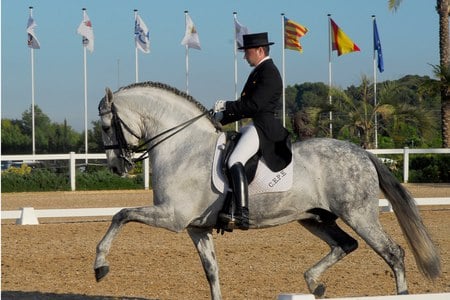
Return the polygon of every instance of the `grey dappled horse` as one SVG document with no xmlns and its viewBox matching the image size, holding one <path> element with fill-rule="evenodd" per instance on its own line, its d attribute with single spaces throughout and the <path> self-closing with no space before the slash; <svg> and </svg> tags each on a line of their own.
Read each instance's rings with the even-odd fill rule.
<svg viewBox="0 0 450 300">
<path fill-rule="evenodd" d="M 110 227 L 98 245 L 95 266 L 96 279 L 101 280 L 110 271 L 106 257 L 114 239 L 123 225 L 128 222 L 138 222 L 178 232 L 186 229 L 198 251 L 209 284 L 212 299 L 221 299 L 218 269 L 212 235 L 218 213 L 222 208 L 225 197 L 214 189 L 211 182 L 211 171 L 215 144 L 219 133 L 205 108 L 188 95 L 164 84 L 148 82 L 124 87 L 113 94 L 108 88 L 99 106 L 104 142 L 109 167 L 117 174 L 124 175 L 132 166 L 132 155 L 142 140 L 146 141 L 153 169 L 152 180 L 154 206 L 123 209 L 113 217 Z M 250 229 L 266 228 L 296 221 L 329 245 L 332 251 L 303 274 L 309 290 L 317 296 L 324 296 L 326 286 L 319 281 L 319 275 L 358 247 L 357 242 L 337 225 L 336 219 L 340 218 L 349 226 L 386 261 L 394 273 L 398 295 L 407 293 L 403 250 L 383 230 L 379 221 L 379 187 L 390 202 L 419 268 L 426 277 L 434 279 L 440 275 L 440 258 L 423 224 L 413 199 L 389 171 L 374 155 L 351 143 L 330 139 L 312 139 L 293 144 L 294 177 L 292 189 L 283 193 L 269 193 L 253 196 L 249 198 Z"/>
</svg>

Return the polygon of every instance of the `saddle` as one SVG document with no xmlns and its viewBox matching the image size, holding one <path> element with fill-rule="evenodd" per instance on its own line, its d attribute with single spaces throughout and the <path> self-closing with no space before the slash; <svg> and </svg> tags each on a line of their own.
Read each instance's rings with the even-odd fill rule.
<svg viewBox="0 0 450 300">
<path fill-rule="evenodd" d="M 282 192 L 289 190 L 292 185 L 293 177 L 293 161 L 284 169 L 274 173 L 265 163 L 260 151 L 259 151 L 248 160 L 244 167 L 247 179 L 249 196 L 265 193 Z M 239 132 L 229 131 L 221 134 L 218 139 L 212 169 L 212 183 L 219 193 L 223 193 L 225 197 L 224 203 L 220 213 L 230 214 L 235 211 L 235 201 L 233 192 L 228 187 L 228 182 L 231 182 L 228 169 L 228 161 L 241 136 Z M 215 227 L 218 231 L 232 231 L 227 229 L 227 223 L 222 223 L 219 217 Z"/>
</svg>

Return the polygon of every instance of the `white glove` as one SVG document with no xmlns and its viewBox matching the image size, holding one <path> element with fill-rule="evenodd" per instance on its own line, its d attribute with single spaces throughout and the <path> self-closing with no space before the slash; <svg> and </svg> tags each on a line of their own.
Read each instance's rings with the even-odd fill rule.
<svg viewBox="0 0 450 300">
<path fill-rule="evenodd" d="M 226 101 L 222 100 L 218 100 L 215 104 L 214 107 L 214 111 L 215 113 L 224 111 L 225 109 L 226 111 Z"/>
</svg>

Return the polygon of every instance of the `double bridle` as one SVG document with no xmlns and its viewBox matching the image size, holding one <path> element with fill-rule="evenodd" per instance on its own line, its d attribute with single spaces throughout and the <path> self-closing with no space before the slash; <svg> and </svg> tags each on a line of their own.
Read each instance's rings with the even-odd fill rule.
<svg viewBox="0 0 450 300">
<path fill-rule="evenodd" d="M 137 146 L 133 146 L 128 143 L 125 138 L 123 129 L 124 129 L 139 140 L 142 138 L 131 129 L 118 115 L 113 102 L 110 110 L 99 114 L 100 117 L 110 113 L 112 114 L 112 124 L 114 128 L 117 141 L 117 144 L 103 146 L 105 150 L 116 149 L 120 149 L 120 158 L 124 160 L 128 165 L 133 166 L 137 162 L 141 161 L 147 158 L 150 151 L 163 142 L 191 125 L 204 116 L 213 113 L 213 110 L 206 111 L 199 115 L 187 121 L 166 130 L 143 142 Z M 131 158 L 132 154 L 137 152 L 143 152 L 138 158 Z M 160 139 L 148 148 L 146 148 L 147 145 L 158 139 Z"/>
</svg>

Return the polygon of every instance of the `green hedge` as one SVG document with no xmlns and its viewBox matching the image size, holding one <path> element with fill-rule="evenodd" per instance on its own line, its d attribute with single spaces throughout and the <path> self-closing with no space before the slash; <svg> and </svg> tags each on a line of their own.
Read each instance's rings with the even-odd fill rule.
<svg viewBox="0 0 450 300">
<path fill-rule="evenodd" d="M 46 169 L 33 169 L 30 173 L 12 172 L 2 172 L 1 179 L 1 183 L 2 193 L 13 192 L 57 191 L 70 191 L 70 180 L 68 175 L 53 172 Z M 102 169 L 86 172 L 78 172 L 76 175 L 76 190 L 108 190 L 131 189 L 142 189 L 144 185 L 142 175 L 138 175 L 125 178 L 117 176 L 106 170 Z"/>
<path fill-rule="evenodd" d="M 15 172 L 2 172 L 1 179 L 1 183 L 2 193 L 7 192 L 21 192 L 44 191 L 57 191 L 70 190 L 70 185 L 69 181 L 68 176 L 62 176 L 58 174 L 45 169 L 39 169 L 33 170 L 30 173 L 22 174 Z"/>
<path fill-rule="evenodd" d="M 410 167 L 409 182 L 422 183 L 450 183 L 450 155 L 439 155 L 425 154 L 427 155 L 413 156 L 409 158 L 411 158 Z"/>
<path fill-rule="evenodd" d="M 68 169 L 58 172 L 50 169 L 42 168 L 32 169 L 24 164 L 20 169 L 16 168 L 11 168 L 1 173 L 1 189 L 2 193 L 15 192 L 56 191 L 70 191 L 70 180 L 68 174 Z M 76 190 L 109 190 L 132 189 L 141 189 L 144 187 L 143 176 L 140 174 L 124 178 L 113 174 L 104 167 L 89 166 L 84 172 L 77 171 L 76 178 Z M 426 155 L 410 155 L 410 165 L 409 182 L 414 183 L 446 183 L 450 182 L 450 155 L 436 155 L 428 154 Z M 402 182 L 402 169 L 403 161 L 400 155 L 397 159 L 397 167 L 390 169 L 398 179 Z"/>
</svg>

